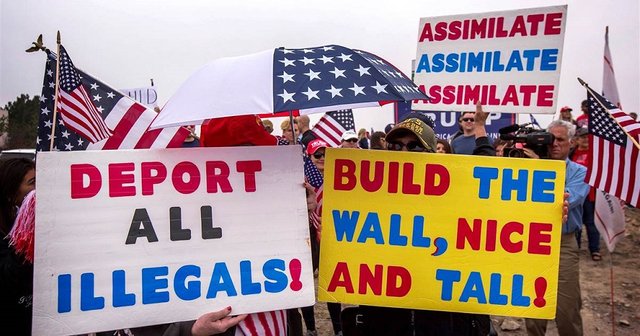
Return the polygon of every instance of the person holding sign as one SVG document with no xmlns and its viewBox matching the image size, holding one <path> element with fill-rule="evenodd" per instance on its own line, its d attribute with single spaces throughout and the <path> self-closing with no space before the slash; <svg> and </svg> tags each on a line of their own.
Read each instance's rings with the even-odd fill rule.
<svg viewBox="0 0 640 336">
<path fill-rule="evenodd" d="M 563 225 L 560 252 L 560 259 L 558 281 L 558 295 L 555 320 L 560 335 L 583 335 L 582 320 L 580 313 L 581 305 L 581 294 L 579 280 L 579 251 L 575 237 L 575 232 L 580 229 L 582 224 L 583 204 L 589 192 L 589 187 L 584 181 L 586 174 L 586 168 L 568 159 L 570 150 L 570 139 L 574 136 L 576 128 L 573 124 L 563 120 L 556 120 L 549 124 L 547 130 L 554 135 L 554 142 L 549 147 L 550 159 L 566 161 L 566 171 L 565 190 L 569 195 L 568 201 L 569 205 L 568 219 Z M 546 333 L 547 320 L 539 319 L 526 319 L 527 334 L 533 336 L 540 336 Z M 524 147 L 525 154 L 531 158 L 539 157 L 530 149 Z"/>
</svg>

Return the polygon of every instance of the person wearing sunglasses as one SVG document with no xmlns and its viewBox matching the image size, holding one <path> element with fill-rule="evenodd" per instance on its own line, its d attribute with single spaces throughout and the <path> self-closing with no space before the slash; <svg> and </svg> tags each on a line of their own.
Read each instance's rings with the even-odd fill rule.
<svg viewBox="0 0 640 336">
<path fill-rule="evenodd" d="M 473 154 L 476 144 L 475 129 L 476 125 L 475 120 L 475 112 L 467 111 L 463 112 L 459 120 L 459 125 L 462 132 L 456 137 L 451 141 L 451 145 L 453 153 L 458 154 L 465 154 L 469 155 Z"/>
<path fill-rule="evenodd" d="M 343 133 L 340 148 L 359 148 L 358 145 L 358 138 L 357 134 L 353 131 L 350 130 Z"/>
</svg>

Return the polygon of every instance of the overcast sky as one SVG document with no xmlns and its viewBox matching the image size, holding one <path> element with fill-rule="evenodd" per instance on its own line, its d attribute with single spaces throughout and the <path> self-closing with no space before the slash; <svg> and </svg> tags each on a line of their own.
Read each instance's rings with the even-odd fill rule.
<svg viewBox="0 0 640 336">
<path fill-rule="evenodd" d="M 640 36 L 639 29 L 640 9 L 637 0 L 587 0 L 565 1 L 538 0 L 524 1 L 503 0 L 401 1 L 326 0 L 320 1 L 281 0 L 267 1 L 179 1 L 175 0 L 131 1 L 114 0 L 108 1 L 84 0 L 63 1 L 29 0 L 0 0 L 0 107 L 23 93 L 39 96 L 42 84 L 45 55 L 41 52 L 28 54 L 24 52 L 39 34 L 44 34 L 45 45 L 54 49 L 56 31 L 61 30 L 63 44 L 78 67 L 116 88 L 129 88 L 149 85 L 149 79 L 153 78 L 158 90 L 160 103 L 164 103 L 191 74 L 209 61 L 222 57 L 242 55 L 279 47 L 299 48 L 333 44 L 370 51 L 388 60 L 409 75 L 411 60 L 415 58 L 419 19 L 425 17 L 483 12 L 568 4 L 568 18 L 565 37 L 558 106 L 570 105 L 577 111 L 586 94 L 575 78 L 579 76 L 599 91 L 602 85 L 603 50 L 605 25 L 610 27 L 610 45 L 621 101 L 626 111 L 640 111 Z M 356 127 L 381 129 L 393 119 L 390 107 L 356 110 Z M 542 124 L 550 120 L 550 116 L 541 116 Z"/>
</svg>

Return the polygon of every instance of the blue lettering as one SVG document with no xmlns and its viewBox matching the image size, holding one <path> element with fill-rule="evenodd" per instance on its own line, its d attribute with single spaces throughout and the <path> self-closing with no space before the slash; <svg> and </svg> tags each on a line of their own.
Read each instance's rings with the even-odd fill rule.
<svg viewBox="0 0 640 336">
<path fill-rule="evenodd" d="M 178 297 L 183 300 L 193 300 L 199 298 L 201 295 L 201 284 L 199 280 L 186 281 L 188 277 L 192 276 L 199 279 L 201 275 L 201 271 L 199 266 L 193 265 L 184 265 L 177 270 L 174 279 L 174 290 L 177 296 Z"/>
<path fill-rule="evenodd" d="M 472 72 L 475 70 L 479 72 L 482 71 L 482 67 L 484 56 L 484 52 L 480 52 L 476 53 L 471 52 L 469 54 L 467 66 L 467 72 Z M 489 53 L 486 54 L 489 55 Z"/>
<path fill-rule="evenodd" d="M 126 272 L 123 270 L 116 270 L 112 272 L 112 278 L 113 286 L 112 290 L 113 302 L 113 307 L 120 307 L 131 306 L 135 305 L 136 299 L 135 294 L 131 293 L 127 293 L 126 288 Z"/>
<path fill-rule="evenodd" d="M 58 313 L 63 313 L 71 311 L 71 274 L 60 274 L 58 277 Z"/>
<path fill-rule="evenodd" d="M 462 292 L 460 298 L 460 302 L 468 302 L 471 297 L 475 297 L 479 303 L 484 304 L 487 302 L 481 277 L 479 272 L 471 272 Z"/>
<path fill-rule="evenodd" d="M 505 71 L 504 70 L 504 65 L 500 63 L 501 57 L 501 52 L 499 51 L 494 51 L 494 56 L 492 68 L 492 71 L 497 72 Z"/>
<path fill-rule="evenodd" d="M 436 73 L 441 72 L 444 70 L 444 61 L 445 55 L 441 53 L 438 53 L 433 56 L 432 62 L 432 66 L 431 70 Z"/>
<path fill-rule="evenodd" d="M 219 262 L 214 265 L 212 273 L 211 280 L 206 297 L 207 299 L 216 298 L 218 291 L 225 291 L 228 297 L 237 296 L 237 292 L 234 286 L 227 267 L 224 262 Z"/>
<path fill-rule="evenodd" d="M 338 241 L 342 241 L 346 235 L 346 241 L 350 243 L 353 239 L 354 234 L 356 225 L 359 217 L 359 211 L 354 211 L 351 213 L 348 211 L 343 211 L 342 214 L 337 209 L 332 211 L 335 232 Z"/>
<path fill-rule="evenodd" d="M 556 172 L 552 171 L 539 171 L 537 170 L 533 172 L 532 193 L 531 197 L 532 201 L 536 202 L 553 203 L 555 198 L 553 191 L 555 184 L 553 181 L 556 177 Z"/>
<path fill-rule="evenodd" d="M 257 294 L 261 292 L 261 288 L 260 283 L 254 282 L 252 280 L 252 276 L 251 261 L 247 260 L 240 261 L 241 294 L 246 295 Z"/>
<path fill-rule="evenodd" d="M 452 301 L 452 295 L 453 283 L 460 281 L 461 272 L 452 270 L 440 269 L 436 269 L 436 279 L 442 281 L 442 286 L 441 299 L 444 301 Z"/>
<path fill-rule="evenodd" d="M 555 71 L 557 67 L 557 63 L 558 49 L 543 49 L 542 52 L 540 70 L 543 71 Z"/>
<path fill-rule="evenodd" d="M 378 216 L 378 214 L 374 212 L 370 212 L 368 213 L 357 241 L 360 243 L 365 243 L 367 239 L 372 238 L 375 240 L 376 244 L 384 244 L 384 240 Z"/>
<path fill-rule="evenodd" d="M 168 267 L 164 266 L 160 267 L 142 268 L 142 304 L 149 304 L 160 303 L 169 301 L 169 295 L 168 291 L 159 291 L 159 290 L 168 288 L 168 280 L 165 278 L 157 278 L 159 277 L 168 275 Z"/>
<path fill-rule="evenodd" d="M 525 307 L 530 306 L 530 297 L 524 296 L 522 292 L 523 288 L 523 276 L 517 274 L 513 276 L 512 295 L 511 305 L 515 306 L 520 306 Z"/>
<path fill-rule="evenodd" d="M 412 242 L 412 246 L 417 247 L 430 247 L 430 238 L 425 236 L 424 235 L 424 216 L 415 215 L 414 218 L 413 227 Z"/>
<path fill-rule="evenodd" d="M 523 51 L 523 57 L 527 59 L 526 64 L 526 71 L 532 71 L 534 70 L 535 60 L 537 58 L 540 56 L 540 50 L 535 49 L 533 50 L 527 50 Z"/>
<path fill-rule="evenodd" d="M 511 200 L 511 195 L 514 190 L 517 192 L 517 201 L 526 201 L 527 186 L 528 178 L 528 170 L 519 170 L 517 179 L 513 179 L 513 169 L 504 169 L 503 179 L 502 184 L 502 189 L 501 200 Z"/>
<path fill-rule="evenodd" d="M 508 297 L 500 293 L 501 285 L 501 274 L 497 273 L 492 273 L 490 280 L 489 303 L 494 304 L 502 305 L 506 305 L 508 301 Z"/>
<path fill-rule="evenodd" d="M 82 311 L 98 310 L 104 308 L 104 297 L 95 296 L 95 281 L 93 273 L 83 273 L 81 276 L 81 294 L 80 298 L 81 308 Z"/>
<path fill-rule="evenodd" d="M 286 273 L 285 272 L 286 268 L 284 260 L 280 259 L 269 259 L 263 266 L 263 273 L 266 279 L 267 279 L 264 284 L 265 292 L 272 293 L 277 293 L 283 291 L 287 286 L 289 281 Z"/>
<path fill-rule="evenodd" d="M 453 53 L 447 55 L 446 60 L 447 65 L 446 68 L 446 72 L 452 73 L 457 71 L 458 70 L 458 66 L 459 54 Z"/>
<path fill-rule="evenodd" d="M 498 178 L 498 168 L 482 167 L 474 167 L 473 177 L 479 179 L 478 198 L 485 199 L 489 198 L 491 181 Z"/>
<path fill-rule="evenodd" d="M 509 59 L 507 63 L 506 70 L 507 71 L 511 71 L 512 68 L 516 68 L 516 70 L 521 71 L 523 70 L 523 67 L 521 58 L 519 50 L 513 50 Z"/>
<path fill-rule="evenodd" d="M 420 73 L 423 71 L 427 73 L 429 73 L 431 72 L 429 62 L 429 58 L 428 54 L 423 54 L 421 57 L 416 70 L 416 73 Z"/>
<path fill-rule="evenodd" d="M 400 231 L 401 227 L 401 216 L 398 214 L 392 214 L 390 218 L 390 225 L 389 244 L 397 246 L 407 246 L 408 237 L 401 235 Z"/>
</svg>

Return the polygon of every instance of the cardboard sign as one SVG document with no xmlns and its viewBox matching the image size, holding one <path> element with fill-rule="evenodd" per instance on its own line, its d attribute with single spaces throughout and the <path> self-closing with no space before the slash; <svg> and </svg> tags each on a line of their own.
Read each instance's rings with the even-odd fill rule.
<svg viewBox="0 0 640 336">
<path fill-rule="evenodd" d="M 315 301 L 313 273 L 309 245 L 309 234 L 303 171 L 299 148 L 292 146 L 269 147 L 199 148 L 152 150 L 59 152 L 41 152 L 38 157 L 33 332 L 39 335 L 77 334 L 195 319 L 204 313 L 232 306 L 234 314 L 265 311 L 313 305 Z"/>
<path fill-rule="evenodd" d="M 144 105 L 152 109 L 158 106 L 157 98 L 157 91 L 155 86 L 149 86 L 151 87 L 146 87 L 125 89 L 121 89 L 121 92 Z"/>
<path fill-rule="evenodd" d="M 326 156 L 319 283 L 319 300 L 354 304 L 543 318 L 553 318 L 555 314 L 565 168 L 564 161 L 399 152 L 329 149 Z"/>
<path fill-rule="evenodd" d="M 557 100 L 567 11 L 567 5 L 508 11 L 426 18 L 420 19 L 414 82 L 432 98 L 429 102 L 416 100 L 413 108 L 417 110 L 460 111 L 474 111 L 475 101 L 480 100 L 486 111 L 524 113 L 555 113 Z"/>
</svg>

